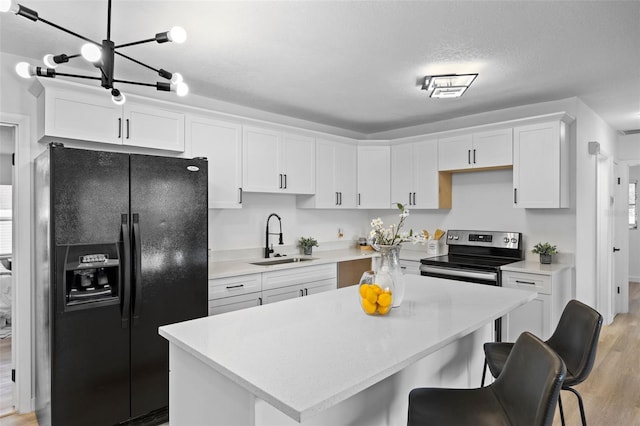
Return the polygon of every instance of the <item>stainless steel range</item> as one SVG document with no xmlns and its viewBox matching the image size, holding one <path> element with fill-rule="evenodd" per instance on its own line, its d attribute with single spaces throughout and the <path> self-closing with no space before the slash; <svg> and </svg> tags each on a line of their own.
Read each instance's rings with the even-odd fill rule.
<svg viewBox="0 0 640 426">
<path fill-rule="evenodd" d="M 420 275 L 464 281 L 487 285 L 501 286 L 501 277 L 500 266 L 523 260 L 522 234 L 517 232 L 480 231 L 469 230 L 449 230 L 447 233 L 446 242 L 448 246 L 448 254 L 440 256 L 421 259 Z M 495 325 L 496 339 L 501 335 L 501 322 L 498 318 Z"/>
</svg>

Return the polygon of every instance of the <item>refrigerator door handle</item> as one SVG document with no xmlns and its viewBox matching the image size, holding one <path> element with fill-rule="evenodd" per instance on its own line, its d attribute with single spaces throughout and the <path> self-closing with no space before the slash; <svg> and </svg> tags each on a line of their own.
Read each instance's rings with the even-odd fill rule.
<svg viewBox="0 0 640 426">
<path fill-rule="evenodd" d="M 141 248 L 139 224 L 139 215 L 135 213 L 132 220 L 133 224 L 132 226 L 133 232 L 132 231 L 133 243 L 133 259 L 134 263 L 133 267 L 134 273 L 134 294 L 132 310 L 133 326 L 138 324 L 141 309 L 142 295 L 142 285 L 141 262 Z"/>
<path fill-rule="evenodd" d="M 131 291 L 131 249 L 128 218 L 128 214 L 121 214 L 121 230 L 124 249 L 124 254 L 121 259 L 123 271 L 122 276 L 123 277 L 122 281 L 123 285 L 122 289 L 123 293 L 121 311 L 121 316 L 122 328 L 128 328 L 129 323 Z"/>
</svg>

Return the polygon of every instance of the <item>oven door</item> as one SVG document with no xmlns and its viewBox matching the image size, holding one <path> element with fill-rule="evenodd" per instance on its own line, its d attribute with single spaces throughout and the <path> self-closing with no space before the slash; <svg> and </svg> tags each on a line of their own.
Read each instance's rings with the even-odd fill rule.
<svg viewBox="0 0 640 426">
<path fill-rule="evenodd" d="M 455 267 L 449 267 L 429 265 L 422 264 L 420 267 L 421 276 L 427 276 L 448 279 L 470 282 L 488 285 L 500 285 L 500 274 L 495 270 L 490 270 L 470 269 Z"/>
<path fill-rule="evenodd" d="M 499 271 L 495 270 L 468 269 L 464 268 L 429 265 L 421 264 L 420 269 L 421 275 L 424 276 L 463 281 L 486 285 L 501 286 L 501 275 Z M 494 340 L 500 343 L 502 334 L 502 327 L 501 318 L 497 318 L 494 323 Z"/>
</svg>

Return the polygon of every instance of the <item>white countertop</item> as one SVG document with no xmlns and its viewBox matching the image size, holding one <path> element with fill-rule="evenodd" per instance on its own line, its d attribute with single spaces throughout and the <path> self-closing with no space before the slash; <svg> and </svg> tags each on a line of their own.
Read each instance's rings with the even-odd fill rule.
<svg viewBox="0 0 640 426">
<path fill-rule="evenodd" d="M 557 274 L 569 268 L 572 268 L 573 265 L 565 263 L 560 263 L 542 264 L 537 260 L 525 260 L 502 266 L 500 270 L 504 271 L 517 272 L 530 273 L 544 275 L 549 275 L 549 276 Z"/>
<path fill-rule="evenodd" d="M 209 261 L 208 279 L 212 279 L 278 270 L 303 267 L 318 264 L 334 263 L 378 256 L 378 252 L 371 250 L 362 250 L 358 248 L 344 248 L 346 249 L 328 250 L 314 250 L 312 256 L 301 256 L 297 255 L 294 257 L 310 257 L 314 260 L 308 261 L 266 266 L 262 265 L 254 265 L 250 262 L 256 262 L 268 260 L 263 258 L 240 259 L 217 261 L 213 259 Z M 403 247 L 400 252 L 400 258 L 408 260 L 419 260 L 428 256 L 425 250 L 413 250 Z M 285 258 L 295 256 L 286 256 Z"/>
<path fill-rule="evenodd" d="M 161 327 L 160 334 L 174 344 L 196 357 L 213 369 L 298 421 L 332 406 L 412 364 L 416 361 L 535 298 L 535 292 L 489 286 L 425 277 L 405 275 L 407 286 L 403 304 L 383 317 L 365 315 L 359 304 L 358 286 L 354 286 L 314 295 Z"/>
</svg>

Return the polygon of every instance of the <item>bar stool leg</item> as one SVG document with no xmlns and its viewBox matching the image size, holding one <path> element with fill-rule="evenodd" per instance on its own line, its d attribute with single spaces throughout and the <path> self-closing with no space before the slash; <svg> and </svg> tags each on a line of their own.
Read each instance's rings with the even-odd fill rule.
<svg viewBox="0 0 640 426">
<path fill-rule="evenodd" d="M 487 359 L 485 358 L 483 370 L 482 376 L 481 387 L 484 387 L 486 372 L 488 365 Z"/>
<path fill-rule="evenodd" d="M 576 390 L 570 387 L 566 387 L 565 390 L 571 391 L 576 396 L 578 400 L 581 417 L 582 425 L 586 426 L 586 417 L 582 398 L 579 392 Z"/>
<path fill-rule="evenodd" d="M 561 399 L 561 395 L 559 394 L 558 398 L 558 402 L 560 414 L 561 422 L 562 426 L 565 426 L 565 421 L 563 407 Z"/>
</svg>

